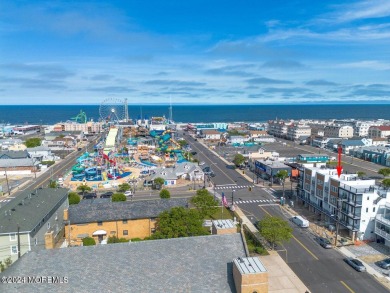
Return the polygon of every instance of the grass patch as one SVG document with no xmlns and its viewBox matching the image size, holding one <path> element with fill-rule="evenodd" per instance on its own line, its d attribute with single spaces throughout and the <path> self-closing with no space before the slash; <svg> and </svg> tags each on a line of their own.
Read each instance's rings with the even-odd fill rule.
<svg viewBox="0 0 390 293">
<path fill-rule="evenodd" d="M 213 214 L 208 217 L 205 218 L 213 220 L 222 219 L 232 219 L 233 221 L 234 214 L 233 216 L 233 212 L 229 209 L 225 207 L 221 208 L 217 208 L 219 209 Z"/>
<path fill-rule="evenodd" d="M 265 255 L 269 255 L 268 251 L 263 247 L 259 241 L 252 236 L 249 232 L 245 231 L 244 232 L 244 233 L 246 240 L 247 245 L 249 253 L 252 255 L 252 254 Z"/>
</svg>

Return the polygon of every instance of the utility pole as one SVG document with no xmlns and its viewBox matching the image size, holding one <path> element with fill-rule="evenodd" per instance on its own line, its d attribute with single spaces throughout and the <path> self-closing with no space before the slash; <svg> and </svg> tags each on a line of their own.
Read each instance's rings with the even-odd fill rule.
<svg viewBox="0 0 390 293">
<path fill-rule="evenodd" d="M 20 247 L 21 247 L 20 242 L 20 228 L 18 223 L 17 228 L 17 234 L 18 250 L 18 260 L 21 256 Z"/>
<path fill-rule="evenodd" d="M 5 174 L 7 186 L 8 193 L 10 196 L 10 190 L 8 178 L 7 173 L 7 167 L 5 167 Z"/>
</svg>

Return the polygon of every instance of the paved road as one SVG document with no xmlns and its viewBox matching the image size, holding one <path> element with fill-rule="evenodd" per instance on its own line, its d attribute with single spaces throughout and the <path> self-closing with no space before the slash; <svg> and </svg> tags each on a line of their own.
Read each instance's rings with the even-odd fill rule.
<svg viewBox="0 0 390 293">
<path fill-rule="evenodd" d="M 342 261 L 343 257 L 336 249 L 323 249 L 315 240 L 315 236 L 304 230 L 290 223 L 293 228 L 293 239 L 282 247 L 278 247 L 279 253 L 290 267 L 312 292 L 320 293 L 345 292 L 353 293 L 382 292 L 387 292 L 389 291 L 368 274 L 357 272 Z M 250 191 L 246 188 L 237 188 L 237 186 L 244 186 L 253 185 L 253 182 L 249 182 L 241 175 L 237 171 L 230 169 L 228 165 L 211 151 L 188 135 L 186 138 L 192 149 L 198 153 L 197 156 L 200 161 L 204 161 L 211 166 L 216 175 L 212 180 L 216 184 L 215 191 L 219 193 L 224 192 L 231 203 L 231 194 L 233 194 L 235 203 L 240 207 L 250 220 L 255 222 L 267 215 L 273 215 L 285 218 L 291 217 L 282 210 L 277 202 L 277 193 L 280 197 L 280 187 L 276 186 L 271 187 L 258 185 Z"/>
</svg>

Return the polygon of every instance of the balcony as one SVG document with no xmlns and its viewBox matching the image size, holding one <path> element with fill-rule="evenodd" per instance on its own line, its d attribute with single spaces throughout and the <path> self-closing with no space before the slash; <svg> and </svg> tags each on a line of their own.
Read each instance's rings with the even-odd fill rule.
<svg viewBox="0 0 390 293">
<path fill-rule="evenodd" d="M 375 233 L 380 236 L 384 238 L 389 241 L 390 241 L 390 234 L 376 227 L 375 228 Z"/>
<path fill-rule="evenodd" d="M 385 225 L 390 227 L 390 220 L 389 218 L 385 218 L 382 214 L 377 214 L 375 218 L 376 220 L 377 221 L 378 221 Z"/>
</svg>

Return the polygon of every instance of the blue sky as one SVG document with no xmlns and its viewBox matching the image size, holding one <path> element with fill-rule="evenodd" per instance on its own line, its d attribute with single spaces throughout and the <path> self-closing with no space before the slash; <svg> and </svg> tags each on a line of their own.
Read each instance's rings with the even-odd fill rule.
<svg viewBox="0 0 390 293">
<path fill-rule="evenodd" d="M 98 104 L 107 98 L 128 98 L 129 104 L 149 104 L 173 102 L 179 104 L 240 104 L 309 103 L 390 103 L 390 0 L 350 1 L 247 0 L 239 1 L 221 0 L 151 1 L 144 0 L 120 1 L 18 1 L 1 0 L 0 6 L 0 99 L 2 104 Z"/>
</svg>

